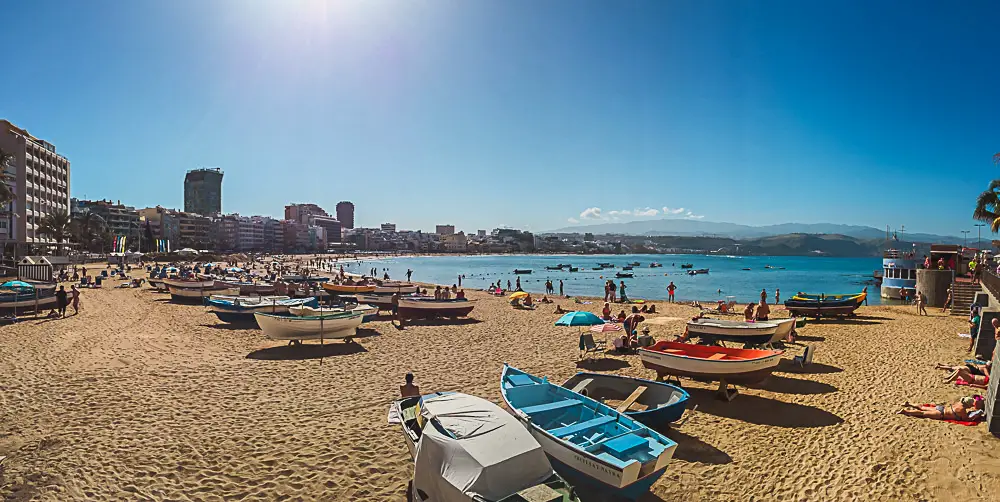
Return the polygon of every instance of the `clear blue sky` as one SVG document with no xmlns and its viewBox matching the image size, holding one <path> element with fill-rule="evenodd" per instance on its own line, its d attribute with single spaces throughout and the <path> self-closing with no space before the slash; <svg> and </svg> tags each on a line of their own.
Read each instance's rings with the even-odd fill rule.
<svg viewBox="0 0 1000 502">
<path fill-rule="evenodd" d="M 1000 43 L 997 2 L 644 1 L 522 0 L 304 1 L 288 0 L 54 1 L 4 2 L 0 115 L 52 142 L 72 161 L 72 193 L 77 197 L 120 199 L 128 205 L 182 207 L 182 177 L 187 168 L 219 166 L 225 170 L 223 210 L 277 216 L 288 201 L 315 202 L 332 210 L 338 200 L 354 200 L 360 225 L 396 222 L 401 228 L 432 229 L 435 223 L 453 223 L 465 231 L 504 225 L 541 230 L 565 226 L 588 208 L 599 207 L 605 219 L 612 210 L 686 208 L 677 215 L 740 223 L 822 222 L 906 226 L 908 230 L 954 234 L 970 226 L 973 199 L 999 171 L 989 160 L 1000 148 Z"/>
</svg>

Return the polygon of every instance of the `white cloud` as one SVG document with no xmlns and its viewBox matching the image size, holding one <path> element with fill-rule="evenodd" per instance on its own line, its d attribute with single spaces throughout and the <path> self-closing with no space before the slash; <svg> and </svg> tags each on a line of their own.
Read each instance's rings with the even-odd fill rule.
<svg viewBox="0 0 1000 502">
<path fill-rule="evenodd" d="M 574 223 L 573 224 L 579 223 L 579 220 L 575 218 L 571 217 L 566 220 L 570 223 Z"/>
<path fill-rule="evenodd" d="M 605 219 L 602 214 L 600 207 L 592 207 L 586 209 L 580 213 L 579 218 L 582 220 L 592 219 L 596 220 Z"/>
<path fill-rule="evenodd" d="M 698 215 L 694 214 L 690 211 L 687 211 L 686 215 L 685 213 L 685 218 L 692 219 L 703 219 L 705 215 Z"/>
<path fill-rule="evenodd" d="M 664 214 L 671 214 L 675 215 L 683 213 L 686 209 L 682 207 L 680 208 L 675 208 L 663 207 L 662 210 Z"/>
<path fill-rule="evenodd" d="M 648 217 L 658 216 L 659 212 L 658 210 L 653 208 L 648 207 L 644 209 L 636 209 L 633 211 L 633 215 L 637 216 Z"/>
<path fill-rule="evenodd" d="M 628 210 L 613 210 L 608 212 L 608 216 L 612 218 L 616 218 L 619 216 L 628 216 L 632 215 L 632 212 Z"/>
</svg>

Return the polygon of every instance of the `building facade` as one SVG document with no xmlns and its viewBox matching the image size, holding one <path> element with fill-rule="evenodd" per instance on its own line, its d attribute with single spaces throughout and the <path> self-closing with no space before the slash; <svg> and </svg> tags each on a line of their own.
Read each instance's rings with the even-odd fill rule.
<svg viewBox="0 0 1000 502">
<path fill-rule="evenodd" d="M 170 250 L 174 250 L 181 249 L 180 242 L 180 219 L 177 212 L 172 210 L 158 206 L 156 207 L 140 209 L 139 213 L 144 233 L 146 227 L 149 227 L 153 239 L 167 240 Z"/>
<path fill-rule="evenodd" d="M 349 201 L 341 201 L 336 206 L 336 216 L 341 224 L 343 229 L 354 229 L 355 219 L 354 213 L 355 211 L 355 207 L 353 203 Z"/>
<path fill-rule="evenodd" d="M 0 120 L 0 148 L 13 155 L 13 162 L 6 168 L 7 184 L 15 195 L 15 200 L 0 210 L 0 242 L 13 242 L 19 244 L 54 244 L 54 240 L 37 233 L 38 226 L 45 216 L 55 211 L 70 212 L 70 162 L 63 156 L 57 153 L 54 145 L 37 138 L 6 120 Z"/>
<path fill-rule="evenodd" d="M 131 240 L 137 244 L 143 228 L 140 224 L 140 217 L 139 212 L 136 208 L 107 200 L 92 201 L 71 198 L 71 216 L 76 217 L 86 212 L 90 212 L 99 216 L 103 219 L 109 232 L 116 236 L 128 236 L 127 243 Z M 129 245 L 130 248 L 137 249 L 130 245 Z"/>
<path fill-rule="evenodd" d="M 380 227 L 381 231 L 384 232 L 396 232 L 396 224 L 392 223 L 382 223 Z"/>
<path fill-rule="evenodd" d="M 184 182 L 184 212 L 193 213 L 205 216 L 212 216 L 222 214 L 222 186 L 223 172 L 218 168 L 205 168 L 187 171 Z"/>
<path fill-rule="evenodd" d="M 439 235 L 450 235 L 455 234 L 455 225 L 436 225 L 435 233 Z"/>
</svg>

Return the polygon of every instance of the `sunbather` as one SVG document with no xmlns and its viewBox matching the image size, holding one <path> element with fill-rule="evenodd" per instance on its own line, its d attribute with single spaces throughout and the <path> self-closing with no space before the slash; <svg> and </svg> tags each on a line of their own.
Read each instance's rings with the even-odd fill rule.
<svg viewBox="0 0 1000 502">
<path fill-rule="evenodd" d="M 981 420 L 984 407 L 984 398 L 978 396 L 964 397 L 952 404 L 924 405 L 915 405 L 908 402 L 903 404 L 903 408 L 897 413 L 909 416 L 941 420 L 953 420 L 970 421 Z"/>
<path fill-rule="evenodd" d="M 960 378 L 970 386 L 978 388 L 985 388 L 989 382 L 989 368 L 984 364 L 975 374 L 967 367 L 959 367 L 952 372 L 943 382 L 948 383 L 955 382 Z"/>
</svg>

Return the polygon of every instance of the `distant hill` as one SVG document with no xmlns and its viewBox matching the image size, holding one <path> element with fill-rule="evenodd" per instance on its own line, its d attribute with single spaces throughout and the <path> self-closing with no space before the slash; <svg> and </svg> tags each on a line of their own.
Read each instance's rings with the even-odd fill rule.
<svg viewBox="0 0 1000 502">
<path fill-rule="evenodd" d="M 682 219 L 659 219 L 614 223 L 604 223 L 567 227 L 545 233 L 582 233 L 654 236 L 711 236 L 738 239 L 758 238 L 791 234 L 838 235 L 867 240 L 885 240 L 885 230 L 865 226 L 822 223 L 789 223 L 761 226 L 753 226 L 730 223 Z M 899 237 L 911 242 L 944 243 L 962 243 L 963 239 L 959 237 L 917 233 L 906 233 Z"/>
<path fill-rule="evenodd" d="M 674 252 L 689 252 L 731 255 L 780 256 L 876 257 L 881 256 L 885 246 L 884 239 L 861 239 L 838 234 L 813 234 L 795 233 L 755 238 L 737 239 L 726 237 L 700 236 L 619 236 L 620 240 L 629 252 L 641 253 Z M 894 247 L 904 250 L 912 250 L 919 255 L 926 254 L 929 250 L 929 245 L 906 242 L 894 242 Z"/>
</svg>

